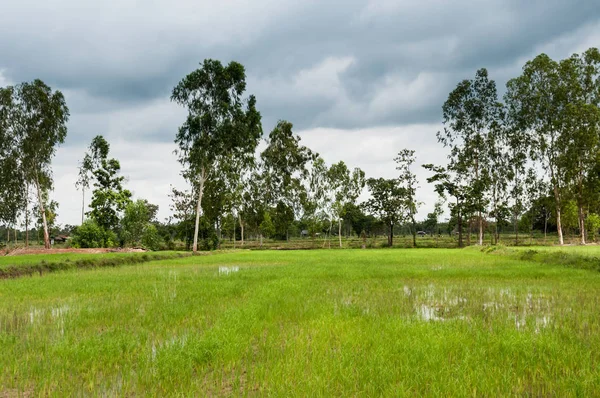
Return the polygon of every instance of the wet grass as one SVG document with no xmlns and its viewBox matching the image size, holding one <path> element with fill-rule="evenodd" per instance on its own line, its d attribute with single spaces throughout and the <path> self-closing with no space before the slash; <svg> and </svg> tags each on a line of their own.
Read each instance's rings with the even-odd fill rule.
<svg viewBox="0 0 600 398">
<path fill-rule="evenodd" d="M 247 251 L 170 260 L 118 268 L 67 271 L 39 277 L 0 281 L 0 392 L 28 392 L 37 395 L 197 395 L 358 396 L 471 395 L 594 396 L 600 387 L 600 273 L 547 263 L 484 253 L 476 249 L 456 250 L 433 249 L 391 250 Z"/>
</svg>

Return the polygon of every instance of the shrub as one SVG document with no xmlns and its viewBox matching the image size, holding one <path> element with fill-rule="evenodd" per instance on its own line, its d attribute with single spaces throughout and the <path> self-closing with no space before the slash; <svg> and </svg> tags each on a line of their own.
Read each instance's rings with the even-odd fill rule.
<svg viewBox="0 0 600 398">
<path fill-rule="evenodd" d="M 88 219 L 80 226 L 75 229 L 71 241 L 71 246 L 78 248 L 89 248 L 112 247 L 116 246 L 117 237 L 114 232 L 105 230 L 97 224 L 94 220 Z"/>
<path fill-rule="evenodd" d="M 148 224 L 144 229 L 142 236 L 142 246 L 146 249 L 155 251 L 160 249 L 162 242 L 161 238 L 156 227 L 152 224 Z"/>
</svg>

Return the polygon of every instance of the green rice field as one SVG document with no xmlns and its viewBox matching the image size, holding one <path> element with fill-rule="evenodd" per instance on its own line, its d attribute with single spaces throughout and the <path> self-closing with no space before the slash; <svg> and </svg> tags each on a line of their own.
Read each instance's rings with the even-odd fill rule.
<svg viewBox="0 0 600 398">
<path fill-rule="evenodd" d="M 600 272 L 561 264 L 569 253 L 594 259 L 600 252 L 600 247 L 568 248 L 560 248 L 561 256 L 544 256 L 544 261 L 537 261 L 538 254 L 555 248 L 539 248 L 540 253 L 524 258 L 521 252 L 484 252 L 478 249 L 414 249 L 271 251 L 237 251 L 115 267 L 63 271 L 0 281 L 0 396 L 324 396 L 599 396 L 600 386 Z M 8 257 L 0 257 L 0 267 L 7 262 Z"/>
</svg>

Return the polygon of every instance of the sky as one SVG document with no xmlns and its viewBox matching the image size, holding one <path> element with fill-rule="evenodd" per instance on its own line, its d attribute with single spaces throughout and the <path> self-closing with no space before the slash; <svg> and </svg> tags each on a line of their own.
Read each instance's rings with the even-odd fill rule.
<svg viewBox="0 0 600 398">
<path fill-rule="evenodd" d="M 71 113 L 66 141 L 57 152 L 53 163 L 55 190 L 50 196 L 59 202 L 59 224 L 80 223 L 82 195 L 75 187 L 78 164 L 93 137 L 101 133 L 110 143 L 112 156 L 120 160 L 127 187 L 138 197 L 159 205 L 159 219 L 169 217 L 169 187 L 186 188 L 174 151 L 174 137 L 187 112 L 169 100 L 171 89 L 206 58 L 241 62 L 247 70 L 247 93 L 256 95 L 266 137 L 280 118 L 292 122 L 303 143 L 320 154 L 329 165 L 342 160 L 350 167 L 361 167 L 369 177 L 396 177 L 394 158 L 403 147 L 416 150 L 421 219 L 431 210 L 437 198 L 420 164 L 446 162 L 446 150 L 437 142 L 436 133 L 443 127 L 441 106 L 458 81 L 473 78 L 478 68 L 486 67 L 502 95 L 507 80 L 518 75 L 525 62 L 543 52 L 558 60 L 600 44 L 600 8 L 596 0 L 420 0 L 348 0 L 342 1 L 300 0 L 106 0 L 102 1 L 62 0 L 1 0 L 0 5 L 0 87 L 38 78 L 64 93 Z"/>
</svg>

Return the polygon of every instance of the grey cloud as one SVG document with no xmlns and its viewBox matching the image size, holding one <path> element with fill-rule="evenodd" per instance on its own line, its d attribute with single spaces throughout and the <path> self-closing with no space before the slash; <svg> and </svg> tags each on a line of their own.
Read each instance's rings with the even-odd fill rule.
<svg viewBox="0 0 600 398">
<path fill-rule="evenodd" d="M 554 57 L 564 57 L 598 43 L 600 27 L 600 9 L 595 1 L 583 0 L 511 0 L 459 1 L 433 0 L 412 1 L 378 0 L 319 1 L 265 0 L 248 1 L 176 0 L 82 2 L 75 0 L 40 2 L 36 0 L 7 0 L 1 5 L 0 44 L 0 85 L 38 78 L 65 92 L 72 115 L 66 144 L 57 157 L 56 175 L 65 185 L 60 173 L 72 174 L 59 158 L 73 152 L 76 159 L 95 134 L 105 134 L 116 150 L 132 149 L 123 153 L 131 164 L 144 161 L 143 147 L 171 148 L 176 131 L 186 112 L 168 100 L 171 88 L 205 58 L 241 61 L 248 69 L 248 92 L 256 94 L 266 134 L 280 118 L 293 122 L 297 131 L 327 128 L 318 138 L 326 143 L 325 134 L 343 135 L 346 129 L 353 138 L 358 130 L 370 136 L 369 145 L 380 139 L 392 146 L 404 144 L 386 134 L 404 134 L 402 128 L 417 132 L 423 141 L 407 140 L 418 143 L 417 152 L 437 150 L 435 136 L 413 126 L 439 126 L 442 103 L 459 80 L 472 77 L 479 67 L 487 67 L 502 93 L 505 81 L 518 74 L 523 63 L 543 50 Z M 157 185 L 167 186 L 170 177 L 179 173 L 176 161 L 162 167 L 145 162 L 144 169 L 161 168 L 150 174 L 131 173 L 131 184 L 144 184 L 154 178 Z M 332 161 L 348 151 L 361 155 L 348 158 L 359 166 L 371 162 L 360 147 L 345 146 L 343 150 L 331 143 L 332 148 L 323 150 Z M 371 168 L 377 174 L 390 165 L 382 159 L 375 159 L 383 166 Z M 306 143 L 321 148 L 320 140 L 308 139 Z M 152 191 L 138 188 L 142 195 Z"/>
</svg>

